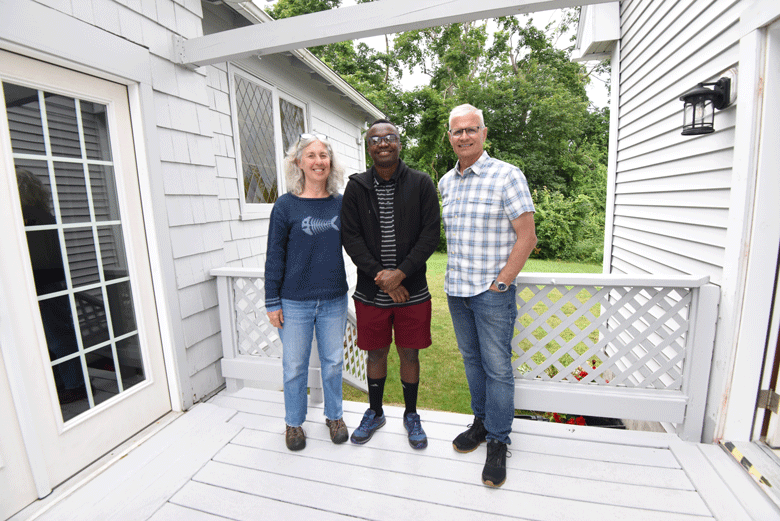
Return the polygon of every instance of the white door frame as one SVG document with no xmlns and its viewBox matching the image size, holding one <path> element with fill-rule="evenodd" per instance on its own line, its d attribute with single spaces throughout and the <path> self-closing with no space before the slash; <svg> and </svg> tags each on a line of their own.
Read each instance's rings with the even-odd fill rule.
<svg viewBox="0 0 780 521">
<path fill-rule="evenodd" d="M 740 307 L 738 327 L 733 335 L 734 362 L 727 389 L 727 401 L 720 437 L 732 441 L 752 441 L 757 416 L 756 407 L 766 349 L 775 275 L 777 264 L 777 246 L 780 242 L 780 217 L 777 213 L 778 180 L 775 169 L 780 158 L 776 144 L 766 146 L 773 132 L 777 140 L 777 118 L 780 113 L 780 101 L 777 97 L 778 78 L 768 81 L 780 57 L 780 22 L 768 25 L 780 15 L 780 4 L 772 0 L 759 0 L 743 13 L 741 25 L 737 123 L 735 150 L 735 178 L 741 179 L 741 192 L 744 197 L 742 209 L 732 206 L 736 218 L 745 215 L 745 235 L 729 239 L 747 242 L 734 273 L 742 273 L 740 296 L 734 303 Z"/>
</svg>

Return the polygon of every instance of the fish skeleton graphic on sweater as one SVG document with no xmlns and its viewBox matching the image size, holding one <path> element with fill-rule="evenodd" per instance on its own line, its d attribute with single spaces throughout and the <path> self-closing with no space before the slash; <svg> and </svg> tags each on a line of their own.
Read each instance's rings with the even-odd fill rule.
<svg viewBox="0 0 780 521">
<path fill-rule="evenodd" d="M 336 223 L 339 217 L 338 215 L 329 220 L 314 218 L 309 216 L 304 218 L 301 224 L 303 232 L 312 236 L 326 231 L 330 229 L 340 231 Z"/>
</svg>

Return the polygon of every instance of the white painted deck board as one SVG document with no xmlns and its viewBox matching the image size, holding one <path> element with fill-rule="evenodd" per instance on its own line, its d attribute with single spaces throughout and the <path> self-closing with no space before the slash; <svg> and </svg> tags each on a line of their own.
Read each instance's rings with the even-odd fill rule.
<svg viewBox="0 0 780 521">
<path fill-rule="evenodd" d="M 320 405 L 311 405 L 305 425 L 308 446 L 301 452 L 289 452 L 284 445 L 283 393 L 245 388 L 231 395 L 224 391 L 207 403 L 196 406 L 90 482 L 44 512 L 38 519 L 122 519 L 166 521 L 183 519 L 197 521 L 277 519 L 421 519 L 628 520 L 769 520 L 776 511 L 764 504 L 752 507 L 759 499 L 747 474 L 728 473 L 730 462 L 710 454 L 712 447 L 686 443 L 671 434 L 580 427 L 523 420 L 514 421 L 507 482 L 499 489 L 484 487 L 479 480 L 485 456 L 484 445 L 469 455 L 453 451 L 450 441 L 473 420 L 469 415 L 419 410 L 430 442 L 428 448 L 419 452 L 409 447 L 401 421 L 402 407 L 385 406 L 388 423 L 364 446 L 331 444 Z M 344 402 L 345 420 L 351 432 L 357 426 L 367 404 Z"/>
<path fill-rule="evenodd" d="M 71 496 L 55 505 L 38 518 L 43 521 L 128 520 L 146 519 L 165 503 L 182 485 L 222 447 L 239 432 L 240 428 L 227 422 L 236 412 L 209 404 L 199 404 L 167 427 L 88 483 L 74 492 Z"/>
<path fill-rule="evenodd" d="M 209 514 L 205 512 L 179 506 L 172 503 L 166 503 L 163 507 L 158 510 L 148 521 L 180 521 L 184 520 L 189 521 L 224 521 L 224 517 Z"/>
<path fill-rule="evenodd" d="M 213 460 L 272 473 L 278 468 L 288 475 L 326 483 L 335 476 L 343 489 L 367 491 L 383 490 L 392 495 L 468 509 L 475 508 L 473 504 L 485 502 L 492 508 L 491 513 L 501 515 L 518 515 L 512 510 L 514 501 L 493 504 L 490 499 L 495 491 L 483 487 L 475 477 L 479 477 L 484 461 L 484 450 L 450 460 L 422 454 L 396 454 L 389 458 L 370 450 L 363 451 L 364 456 L 351 447 L 336 452 L 326 440 L 310 440 L 306 449 L 307 455 L 292 460 L 285 454 L 261 448 L 240 447 L 232 443 L 217 455 Z M 601 506 L 609 508 L 627 506 L 640 509 L 656 510 L 659 500 L 666 511 L 709 516 L 709 510 L 694 491 L 681 491 L 657 487 L 648 494 L 648 487 L 594 480 L 586 476 L 578 478 L 561 477 L 545 472 L 534 472 L 518 470 L 512 465 L 516 452 L 508 462 L 511 478 L 501 489 L 520 496 L 518 500 L 525 504 L 530 500 L 535 507 L 523 510 L 523 515 L 533 519 L 541 519 L 548 508 L 574 508 L 580 512 L 583 505 L 598 505 L 593 513 L 603 512 Z"/>
<path fill-rule="evenodd" d="M 299 505 L 288 503 L 278 499 L 249 494 L 203 483 L 191 481 L 171 499 L 171 503 L 188 505 L 188 509 L 209 513 L 215 513 L 222 517 L 217 518 L 243 521 L 272 520 L 297 520 L 302 521 L 315 520 L 320 521 L 341 520 L 355 517 L 339 515 L 314 508 L 306 508 Z M 295 487 L 299 492 L 301 487 Z"/>
</svg>

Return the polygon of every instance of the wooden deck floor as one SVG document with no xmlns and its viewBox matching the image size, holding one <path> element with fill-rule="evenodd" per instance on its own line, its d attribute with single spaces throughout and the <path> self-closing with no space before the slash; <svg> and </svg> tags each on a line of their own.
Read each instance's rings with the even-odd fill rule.
<svg viewBox="0 0 780 521">
<path fill-rule="evenodd" d="M 430 447 L 419 452 L 409 447 L 401 421 L 401 408 L 385 407 L 388 422 L 366 446 L 347 444 L 336 446 L 330 442 L 321 407 L 311 406 L 305 428 L 308 436 L 306 449 L 293 454 L 284 445 L 283 396 L 278 392 L 245 389 L 232 395 L 222 392 L 207 403 L 197 405 L 77 489 L 25 518 L 45 520 L 215 521 L 220 520 L 439 519 L 608 520 L 780 520 L 780 513 L 732 458 L 719 446 L 685 443 L 673 435 L 564 425 L 522 420 L 515 420 L 506 484 L 498 490 L 481 485 L 480 475 L 485 456 L 485 446 L 470 454 L 457 454 L 450 442 L 472 419 L 466 415 L 420 410 Z M 359 422 L 366 404 L 345 401 L 345 420 L 351 431 Z"/>
</svg>

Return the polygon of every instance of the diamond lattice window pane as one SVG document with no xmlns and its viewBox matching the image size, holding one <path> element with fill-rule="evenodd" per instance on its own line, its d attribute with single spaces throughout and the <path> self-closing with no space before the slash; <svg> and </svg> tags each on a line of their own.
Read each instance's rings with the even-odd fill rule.
<svg viewBox="0 0 780 521">
<path fill-rule="evenodd" d="M 246 203 L 273 203 L 278 197 L 277 174 L 273 114 L 272 91 L 236 75 L 236 99 L 240 146 Z"/>
<path fill-rule="evenodd" d="M 304 124 L 304 112 L 302 108 L 284 99 L 280 99 L 279 104 L 281 120 L 281 130 L 284 150 L 287 151 L 290 146 L 294 143 L 305 129 Z"/>
</svg>

